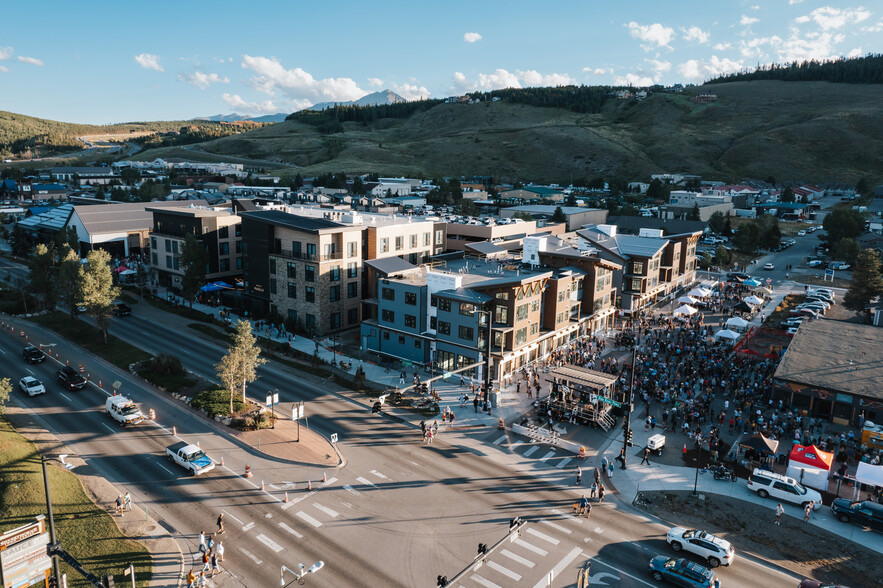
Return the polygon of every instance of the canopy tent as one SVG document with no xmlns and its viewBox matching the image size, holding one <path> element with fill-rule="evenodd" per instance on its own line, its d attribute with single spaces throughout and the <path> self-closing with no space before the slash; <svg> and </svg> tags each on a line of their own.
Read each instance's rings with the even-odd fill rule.
<svg viewBox="0 0 883 588">
<path fill-rule="evenodd" d="M 758 305 L 763 304 L 764 300 L 756 296 L 752 295 L 743 299 L 744 302 L 751 305 Z"/>
<path fill-rule="evenodd" d="M 673 314 L 678 315 L 688 315 L 686 316 L 692 315 L 698 312 L 697 309 L 688 305 L 684 305 L 674 310 Z"/>
<path fill-rule="evenodd" d="M 681 297 L 676 300 L 679 303 L 686 305 L 692 305 L 696 304 L 697 300 L 690 296 L 684 296 Z"/>
<path fill-rule="evenodd" d="M 133 270 L 129 269 L 126 269 L 118 273 L 121 276 L 127 276 L 136 274 L 137 272 Z"/>
<path fill-rule="evenodd" d="M 209 283 L 199 289 L 202 291 L 208 293 L 213 292 L 224 289 L 233 289 L 233 287 L 225 282 L 221 281 L 217 281 L 219 282 Z"/>
<path fill-rule="evenodd" d="M 771 294 L 773 290 L 768 287 L 760 285 L 756 286 L 758 287 L 753 288 L 754 291 L 763 294 Z"/>
<path fill-rule="evenodd" d="M 873 465 L 863 462 L 859 462 L 855 478 L 858 482 L 878 487 L 883 487 L 883 465 Z"/>
<path fill-rule="evenodd" d="M 813 445 L 805 446 L 795 444 L 792 448 L 789 459 L 786 475 L 795 478 L 802 484 L 822 490 L 827 490 L 830 468 L 833 461 L 833 454 L 823 452 Z"/>
<path fill-rule="evenodd" d="M 747 286 L 752 287 L 760 286 L 761 282 L 755 278 L 749 278 L 742 283 Z"/>
<path fill-rule="evenodd" d="M 728 329 L 724 329 L 714 335 L 715 340 L 726 339 L 733 341 L 737 340 L 742 336 L 738 333 Z"/>
<path fill-rule="evenodd" d="M 830 471 L 833 461 L 834 454 L 823 451 L 813 445 L 804 446 L 795 444 L 792 449 L 789 458 L 790 462 L 795 462 L 816 468 Z"/>
<path fill-rule="evenodd" d="M 778 441 L 767 438 L 760 433 L 755 433 L 755 434 L 739 442 L 739 446 L 744 448 L 753 450 L 764 455 L 775 455 L 779 444 Z"/>
<path fill-rule="evenodd" d="M 113 269 L 113 272 L 118 274 L 127 271 L 131 271 L 126 266 L 122 265 L 119 266 Z"/>
<path fill-rule="evenodd" d="M 747 327 L 749 323 L 745 320 L 739 317 L 732 317 L 726 321 L 726 325 L 728 329 L 736 328 L 741 329 Z"/>
<path fill-rule="evenodd" d="M 693 297 L 703 298 L 709 296 L 711 293 L 711 291 L 703 288 L 695 288 L 690 290 L 687 295 Z"/>
<path fill-rule="evenodd" d="M 750 305 L 743 301 L 741 302 L 740 302 L 734 306 L 734 310 L 742 312 L 751 312 L 754 310 Z"/>
</svg>

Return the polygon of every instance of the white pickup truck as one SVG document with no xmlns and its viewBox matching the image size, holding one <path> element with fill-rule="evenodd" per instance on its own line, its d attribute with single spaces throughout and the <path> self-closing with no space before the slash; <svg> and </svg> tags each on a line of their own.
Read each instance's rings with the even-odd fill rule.
<svg viewBox="0 0 883 588">
<path fill-rule="evenodd" d="M 192 473 L 192 475 L 198 475 L 212 470 L 215 466 L 214 462 L 197 446 L 183 442 L 179 442 L 166 448 L 166 455 L 169 460 Z"/>
</svg>

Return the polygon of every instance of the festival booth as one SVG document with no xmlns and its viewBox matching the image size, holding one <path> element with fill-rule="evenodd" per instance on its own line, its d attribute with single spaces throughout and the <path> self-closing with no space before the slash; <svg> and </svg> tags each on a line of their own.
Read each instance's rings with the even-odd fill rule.
<svg viewBox="0 0 883 588">
<path fill-rule="evenodd" d="M 673 314 L 687 316 L 691 316 L 697 313 L 698 311 L 697 309 L 691 306 L 685 304 L 675 310 Z"/>
<path fill-rule="evenodd" d="M 622 393 L 616 390 L 617 376 L 576 366 L 569 365 L 552 368 L 549 373 L 552 386 L 548 400 L 539 401 L 538 406 L 541 413 L 546 412 L 556 421 L 565 420 L 573 423 L 594 424 L 602 427 L 605 431 L 612 427 L 615 420 L 613 409 L 620 409 L 625 400 Z"/>
<path fill-rule="evenodd" d="M 834 454 L 822 451 L 814 445 L 804 446 L 795 443 L 790 453 L 787 471 L 787 475 L 799 481 L 803 484 L 821 490 L 828 490 L 828 479 L 833 461 Z"/>
<path fill-rule="evenodd" d="M 759 462 L 760 465 L 767 468 L 771 467 L 773 458 L 776 454 L 779 444 L 777 440 L 770 439 L 766 437 L 761 433 L 755 433 L 749 437 L 742 439 L 739 443 L 739 447 L 745 450 L 745 455 L 747 462 Z M 749 463 L 742 463 L 747 467 L 749 467 Z"/>
<path fill-rule="evenodd" d="M 727 329 L 725 329 L 718 332 L 713 336 L 716 341 L 725 341 L 731 344 L 735 343 L 741 336 L 740 334 L 734 331 Z"/>
<path fill-rule="evenodd" d="M 873 465 L 863 462 L 859 462 L 855 478 L 858 483 L 881 488 L 883 488 L 883 465 Z"/>
<path fill-rule="evenodd" d="M 746 328 L 749 324 L 749 322 L 739 317 L 732 317 L 726 321 L 726 325 L 727 329 L 732 330 L 741 330 Z"/>
</svg>

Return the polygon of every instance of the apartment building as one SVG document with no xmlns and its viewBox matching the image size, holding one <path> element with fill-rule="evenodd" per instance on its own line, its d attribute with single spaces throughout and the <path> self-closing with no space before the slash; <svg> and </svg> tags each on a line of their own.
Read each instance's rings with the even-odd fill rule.
<svg viewBox="0 0 883 588">
<path fill-rule="evenodd" d="M 208 260 L 206 271 L 206 281 L 222 280 L 243 274 L 243 263 L 241 231 L 241 218 L 226 210 L 213 210 L 206 207 L 184 208 L 156 208 L 150 207 L 146 210 L 153 215 L 153 230 L 149 233 L 150 245 L 150 277 L 163 286 L 180 290 L 184 271 L 180 264 L 180 257 L 187 234 L 192 234 L 205 246 Z"/>
<path fill-rule="evenodd" d="M 362 246 L 363 225 L 341 223 L 321 218 L 314 218 L 277 211 L 256 211 L 241 213 L 243 246 L 247 261 L 245 265 L 245 299 L 255 316 L 280 317 L 291 325 L 320 336 L 357 326 L 360 322 L 360 308 L 363 255 Z"/>
<path fill-rule="evenodd" d="M 566 229 L 564 223 L 538 227 L 536 221 L 524 221 L 520 219 L 503 219 L 497 220 L 490 218 L 477 219 L 473 217 L 461 220 L 447 220 L 446 225 L 446 250 L 451 252 L 467 250 L 468 245 L 487 241 L 501 246 L 510 245 L 515 248 L 519 248 L 524 237 L 537 234 L 551 234 L 556 235 L 564 233 Z"/>
<path fill-rule="evenodd" d="M 608 224 L 615 225 L 619 234 L 639 235 L 648 235 L 647 230 L 657 231 L 649 235 L 665 238 L 668 242 L 662 259 L 660 279 L 666 284 L 666 294 L 696 281 L 697 262 L 696 249 L 699 240 L 707 227 L 707 223 L 699 221 L 681 220 L 668 220 L 640 217 L 618 216 L 608 218 Z"/>
</svg>

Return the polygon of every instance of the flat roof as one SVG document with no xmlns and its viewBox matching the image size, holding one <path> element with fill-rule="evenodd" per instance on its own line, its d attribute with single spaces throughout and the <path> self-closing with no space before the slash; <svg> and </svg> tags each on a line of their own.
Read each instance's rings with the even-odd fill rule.
<svg viewBox="0 0 883 588">
<path fill-rule="evenodd" d="M 253 219 L 267 224 L 276 225 L 301 231 L 316 233 L 324 229 L 351 228 L 354 226 L 335 222 L 322 218 L 308 217 L 275 210 L 261 210 L 263 211 L 244 212 L 239 215 L 246 219 Z"/>
<path fill-rule="evenodd" d="M 606 209 L 582 207 L 559 206 L 553 205 L 520 205 L 505 208 L 504 210 L 513 210 L 517 211 L 553 214 L 557 208 L 561 208 L 562 212 L 566 215 L 576 214 L 586 212 L 594 212 Z"/>
<path fill-rule="evenodd" d="M 607 387 L 613 384 L 617 381 L 618 377 L 609 374 L 575 366 L 563 366 L 550 369 L 550 377 L 559 378 L 568 382 L 576 384 L 581 384 L 594 389 L 599 389 Z"/>
<path fill-rule="evenodd" d="M 860 324 L 824 319 L 818 319 L 802 323 L 788 347 L 774 375 L 777 379 L 869 397 L 883 399 L 883 352 L 883 328 Z"/>
</svg>

